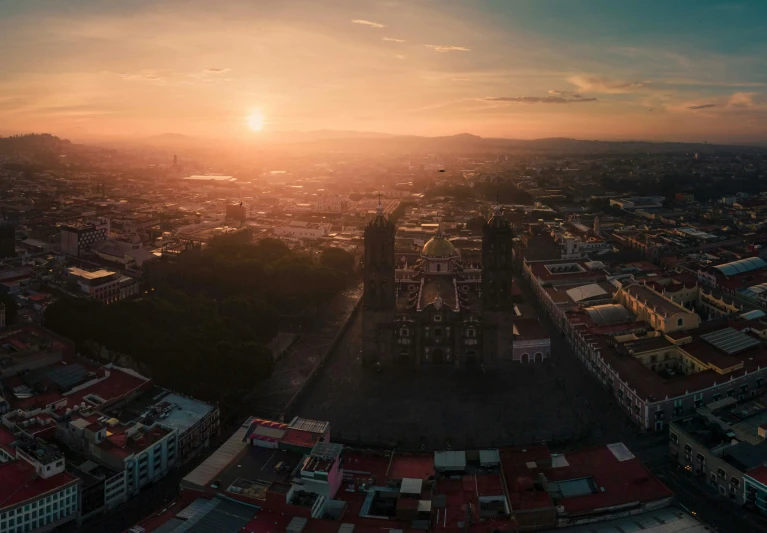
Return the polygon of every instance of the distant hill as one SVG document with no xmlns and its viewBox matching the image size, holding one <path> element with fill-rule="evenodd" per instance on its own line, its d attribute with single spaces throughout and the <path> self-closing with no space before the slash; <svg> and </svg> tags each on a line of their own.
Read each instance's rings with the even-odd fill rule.
<svg viewBox="0 0 767 533">
<path fill-rule="evenodd" d="M 529 140 L 498 138 L 485 138 L 467 133 L 441 137 L 399 136 L 372 137 L 353 132 L 347 137 L 340 136 L 346 132 L 335 132 L 313 140 L 297 139 L 285 140 L 289 147 L 313 150 L 359 152 L 367 151 L 378 152 L 400 152 L 419 151 L 475 153 L 531 152 L 627 154 L 636 153 L 658 153 L 743 151 L 757 148 L 751 147 L 694 143 L 681 143 L 634 141 L 613 141 L 581 140 L 566 138 L 548 138 Z"/>
<path fill-rule="evenodd" d="M 84 165 L 89 165 L 93 156 L 104 151 L 97 148 L 73 143 L 68 140 L 46 133 L 44 134 L 28 134 L 0 137 L 0 157 L 7 168 L 31 169 L 40 168 L 80 167 Z"/>
</svg>

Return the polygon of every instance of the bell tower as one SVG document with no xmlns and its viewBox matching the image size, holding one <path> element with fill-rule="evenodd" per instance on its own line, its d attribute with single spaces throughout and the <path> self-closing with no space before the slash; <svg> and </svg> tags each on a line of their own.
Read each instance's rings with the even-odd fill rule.
<svg viewBox="0 0 767 533">
<path fill-rule="evenodd" d="M 364 232 L 364 272 L 363 315 L 363 364 L 388 363 L 393 357 L 393 325 L 396 310 L 395 255 L 394 251 L 395 225 L 386 218 L 379 198 L 376 216 L 367 225 Z"/>
<path fill-rule="evenodd" d="M 512 246 L 513 232 L 509 223 L 505 218 L 500 206 L 494 206 L 493 215 L 483 227 L 482 244 L 482 289 L 483 311 L 511 311 L 513 307 L 511 295 L 513 261 Z"/>
<path fill-rule="evenodd" d="M 495 206 L 491 217 L 483 227 L 482 242 L 482 294 L 483 364 L 490 366 L 512 358 L 513 350 L 513 310 L 514 304 L 511 297 L 513 265 L 512 243 L 513 233 L 509 223 L 504 216 L 500 206 Z"/>
</svg>

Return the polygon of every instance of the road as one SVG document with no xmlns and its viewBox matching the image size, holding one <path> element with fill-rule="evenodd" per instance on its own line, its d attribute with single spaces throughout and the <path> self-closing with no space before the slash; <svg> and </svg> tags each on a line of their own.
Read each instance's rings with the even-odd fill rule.
<svg viewBox="0 0 767 533">
<path fill-rule="evenodd" d="M 722 533 L 767 532 L 767 518 L 738 506 L 712 489 L 679 466 L 669 455 L 645 463 L 675 494 L 677 504 L 716 531 Z"/>
</svg>

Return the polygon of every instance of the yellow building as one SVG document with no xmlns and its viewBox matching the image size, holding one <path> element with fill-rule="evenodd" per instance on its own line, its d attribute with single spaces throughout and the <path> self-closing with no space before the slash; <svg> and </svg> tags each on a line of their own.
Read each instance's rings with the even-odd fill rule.
<svg viewBox="0 0 767 533">
<path fill-rule="evenodd" d="M 668 333 L 680 330 L 688 330 L 698 328 L 700 324 L 700 317 L 680 304 L 670 300 L 646 285 L 635 284 L 622 287 L 616 294 L 617 301 L 636 315 L 638 319 L 649 323 L 655 330 Z"/>
</svg>

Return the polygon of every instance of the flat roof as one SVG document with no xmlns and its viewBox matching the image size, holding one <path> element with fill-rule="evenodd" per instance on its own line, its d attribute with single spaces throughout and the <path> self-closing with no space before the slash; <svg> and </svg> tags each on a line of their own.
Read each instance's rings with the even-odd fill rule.
<svg viewBox="0 0 767 533">
<path fill-rule="evenodd" d="M 91 280 L 98 279 L 114 275 L 117 273 L 112 271 L 102 269 L 94 271 L 89 271 L 76 267 L 69 267 L 68 271 L 72 275 L 80 277 Z"/>
<path fill-rule="evenodd" d="M 168 411 L 168 416 L 164 418 L 160 416 L 160 422 L 164 425 L 179 429 L 181 435 L 213 411 L 214 407 L 201 401 L 179 395 L 174 393 L 171 393 L 162 398 L 160 404 L 168 403 L 176 406 Z"/>
<path fill-rule="evenodd" d="M 242 425 L 228 440 L 196 468 L 181 480 L 181 488 L 189 488 L 195 490 L 203 490 L 209 486 L 220 472 L 239 454 L 249 445 L 243 441 L 247 429 L 247 425 Z"/>
<path fill-rule="evenodd" d="M 16 460 L 0 464 L 0 477 L 3 481 L 0 485 L 0 510 L 14 507 L 25 502 L 34 500 L 46 494 L 60 490 L 68 485 L 76 483 L 78 479 L 67 472 L 63 472 L 47 478 L 39 477 L 36 473 L 35 468 L 24 460 Z"/>
</svg>

